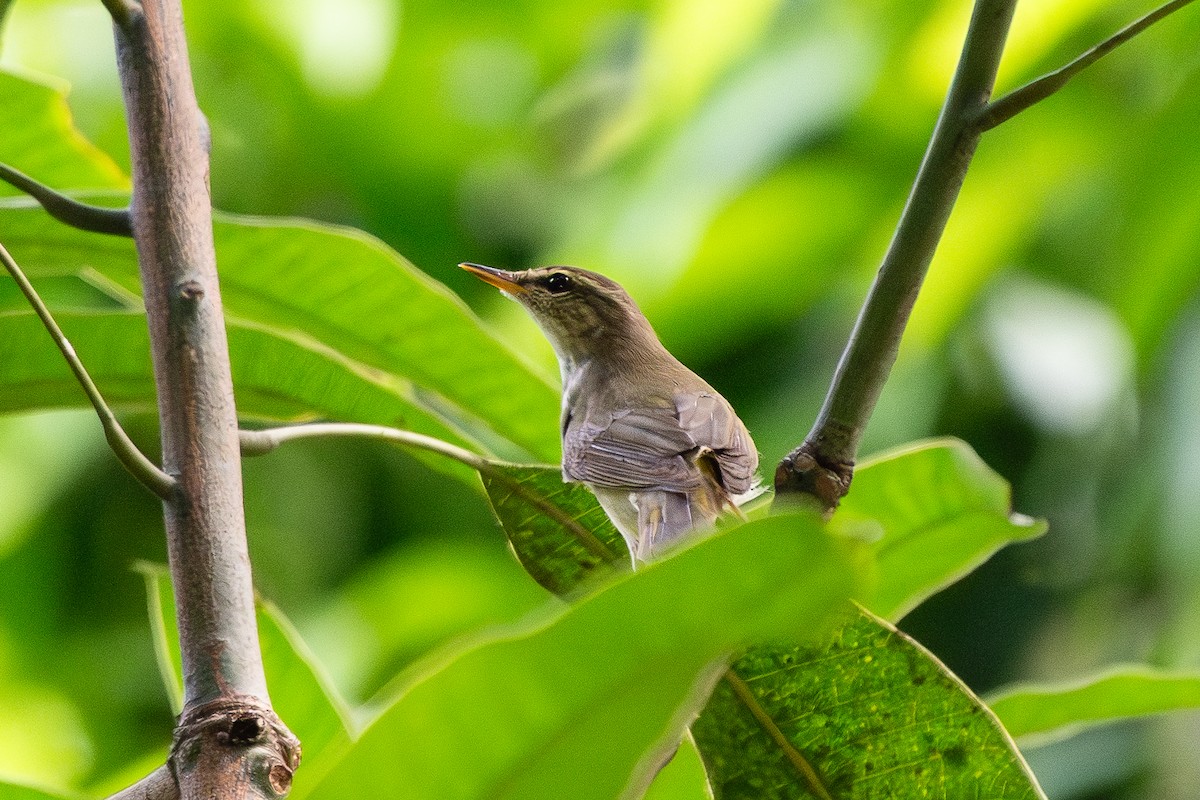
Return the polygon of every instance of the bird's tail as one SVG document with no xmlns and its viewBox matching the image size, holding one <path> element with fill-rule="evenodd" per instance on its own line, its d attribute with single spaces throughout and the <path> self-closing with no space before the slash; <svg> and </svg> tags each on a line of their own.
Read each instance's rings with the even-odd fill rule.
<svg viewBox="0 0 1200 800">
<path fill-rule="evenodd" d="M 638 528 L 636 540 L 631 548 L 635 562 L 647 562 L 690 533 L 711 526 L 716 514 L 708 516 L 702 505 L 687 494 L 660 490 L 640 492 L 637 497 L 638 519 Z"/>
</svg>

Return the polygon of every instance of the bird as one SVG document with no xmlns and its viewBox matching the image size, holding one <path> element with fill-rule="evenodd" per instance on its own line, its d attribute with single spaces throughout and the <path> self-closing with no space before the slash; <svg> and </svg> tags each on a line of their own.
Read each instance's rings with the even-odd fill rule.
<svg viewBox="0 0 1200 800">
<path fill-rule="evenodd" d="M 729 403 L 712 387 L 673 356 L 660 341 L 647 318 L 623 287 L 604 275 L 573 266 L 554 266 L 512 271 L 467 262 L 459 266 L 523 305 L 548 339 L 556 355 L 563 383 L 561 423 L 563 481 L 581 483 L 590 489 L 627 544 L 634 569 L 657 558 L 676 545 L 711 528 L 725 511 L 741 516 L 736 500 L 757 487 L 758 453 L 748 431 Z"/>
</svg>

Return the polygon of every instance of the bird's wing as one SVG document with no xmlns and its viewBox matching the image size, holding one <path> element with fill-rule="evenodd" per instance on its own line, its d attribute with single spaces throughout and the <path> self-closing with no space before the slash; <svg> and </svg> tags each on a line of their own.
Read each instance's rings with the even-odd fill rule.
<svg viewBox="0 0 1200 800">
<path fill-rule="evenodd" d="M 700 486 L 702 479 L 685 455 L 694 451 L 697 445 L 680 425 L 675 408 L 638 408 L 592 417 L 568 426 L 563 442 L 563 471 L 568 478 L 603 487 L 638 489 L 659 489 L 685 492 Z"/>
<path fill-rule="evenodd" d="M 672 407 L 637 408 L 624 410 L 568 425 L 564 441 L 564 472 L 568 478 L 605 487 L 689 492 L 705 485 L 709 478 L 696 464 L 696 458 L 715 458 L 720 483 L 732 495 L 751 489 L 758 456 L 745 428 L 727 403 L 717 395 L 705 392 L 686 392 L 677 396 Z"/>
<path fill-rule="evenodd" d="M 711 452 L 719 471 L 719 482 L 729 494 L 736 495 L 748 491 L 753 487 L 758 461 L 758 454 L 747 430 L 728 403 L 718 395 L 705 392 L 690 392 L 677 395 L 675 401 L 680 426 L 699 447 Z"/>
</svg>

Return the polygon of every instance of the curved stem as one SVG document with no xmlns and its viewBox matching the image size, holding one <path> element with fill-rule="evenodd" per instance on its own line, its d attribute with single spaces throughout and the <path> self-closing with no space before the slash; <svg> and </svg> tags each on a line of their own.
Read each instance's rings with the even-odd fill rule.
<svg viewBox="0 0 1200 800">
<path fill-rule="evenodd" d="M 833 508 L 848 489 L 860 440 L 899 350 L 899 343 L 925 275 L 954 206 L 981 133 L 976 121 L 989 100 L 1017 0 L 977 0 L 955 74 L 929 145 L 892 240 L 842 356 L 819 416 L 804 443 L 781 461 L 774 476 L 777 495 L 814 494 L 826 508 Z"/>
<path fill-rule="evenodd" d="M 0 179 L 25 192 L 36 200 L 54 218 L 74 228 L 91 232 L 128 237 L 132 236 L 131 216 L 128 208 L 107 208 L 79 202 L 50 188 L 8 165 L 0 163 Z"/>
<path fill-rule="evenodd" d="M 1062 67 L 1036 79 L 989 104 L 981 114 L 978 124 L 981 130 L 990 130 L 1055 93 L 1076 75 L 1105 55 L 1172 13 L 1190 4 L 1194 0 L 1173 0 L 1140 18 Z"/>
<path fill-rule="evenodd" d="M 161 498 L 169 498 L 176 486 L 175 480 L 147 458 L 130 439 L 117 420 L 67 338 L 26 276 L 5 248 L 0 244 L 0 260 L 19 287 L 59 349 L 94 408 L 103 428 L 107 442 L 122 464 L 140 483 Z"/>
<path fill-rule="evenodd" d="M 491 471 L 492 462 L 482 456 L 447 442 L 425 435 L 385 426 L 351 423 L 315 423 L 258 430 L 239 430 L 239 437 L 243 456 L 255 456 L 270 452 L 286 442 L 309 438 L 353 437 L 378 439 L 440 454 L 471 467 L 480 472 Z"/>
</svg>

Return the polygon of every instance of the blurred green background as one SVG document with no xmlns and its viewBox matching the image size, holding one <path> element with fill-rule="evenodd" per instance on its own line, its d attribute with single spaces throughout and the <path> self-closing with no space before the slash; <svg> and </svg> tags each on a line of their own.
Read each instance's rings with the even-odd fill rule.
<svg viewBox="0 0 1200 800">
<path fill-rule="evenodd" d="M 197 91 L 211 127 L 213 202 L 223 210 L 344 222 L 377 235 L 462 296 L 550 376 L 553 354 L 520 310 L 454 267 L 462 259 L 513 267 L 573 262 L 614 276 L 637 297 L 669 348 L 730 398 L 757 439 L 765 472 L 807 432 L 905 197 L 938 111 L 971 6 L 966 0 L 919 2 L 521 0 L 502 4 L 424 0 L 214 0 L 184 3 Z M 1015 485 L 1015 508 L 1051 520 L 1047 538 L 1008 551 L 915 612 L 902 624 L 980 693 L 1015 680 L 1063 680 L 1122 660 L 1200 668 L 1200 78 L 1200 13 L 1188 8 L 1090 69 L 1060 94 L 985 136 L 906 336 L 902 355 L 869 430 L 864 454 L 929 435 L 960 435 Z M 159 507 L 111 459 L 92 415 L 75 411 L 0 419 L 0 775 L 101 792 L 160 760 L 173 723 L 156 671 L 136 559 L 165 560 Z M 547 602 L 510 556 L 479 490 L 445 479 L 399 452 L 368 444 L 308 443 L 246 463 L 247 510 L 257 586 L 291 616 L 347 696 L 364 703 L 397 669 L 439 644 Z M 0 66 L 67 82 L 77 126 L 127 171 L 129 154 L 106 13 L 95 0 L 17 0 L 5 18 Z M 1200 797 L 1200 717 L 1184 715 L 1107 727 L 1027 753 L 1050 798 Z M 1002 91 L 1057 66 L 1151 7 L 1145 1 L 1031 0 L 1020 5 L 1000 78 Z M 133 416 L 133 436 L 153 449 L 154 419 Z"/>
</svg>

